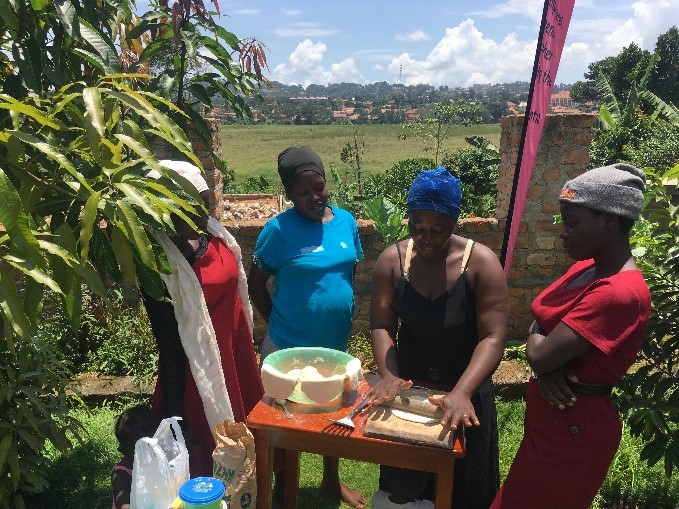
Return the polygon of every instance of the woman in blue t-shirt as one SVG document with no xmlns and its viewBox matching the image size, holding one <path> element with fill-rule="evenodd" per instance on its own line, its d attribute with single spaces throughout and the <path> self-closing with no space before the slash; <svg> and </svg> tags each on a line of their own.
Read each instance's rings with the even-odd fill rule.
<svg viewBox="0 0 679 509">
<path fill-rule="evenodd" d="M 324 168 L 320 158 L 309 146 L 287 148 L 278 156 L 278 171 L 287 196 L 295 206 L 267 222 L 257 240 L 248 282 L 252 302 L 268 325 L 268 333 L 261 347 L 261 359 L 276 350 L 293 347 L 325 347 L 346 351 L 354 311 L 353 282 L 356 263 L 363 259 L 357 224 L 352 215 L 345 210 L 329 205 Z M 338 472 L 338 458 L 324 457 L 324 472 L 320 487 L 355 508 L 363 508 L 367 502 L 363 494 L 340 483 Z M 282 485 L 281 473 L 277 473 L 274 497 L 281 494 Z M 275 290 L 271 296 L 266 283 L 272 275 L 275 279 Z"/>
</svg>

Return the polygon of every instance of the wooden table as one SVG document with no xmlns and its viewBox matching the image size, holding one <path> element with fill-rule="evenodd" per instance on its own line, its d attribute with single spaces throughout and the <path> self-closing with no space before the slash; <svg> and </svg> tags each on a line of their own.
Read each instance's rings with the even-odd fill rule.
<svg viewBox="0 0 679 509">
<path fill-rule="evenodd" d="M 257 509 L 269 509 L 271 505 L 271 494 L 273 447 L 285 450 L 285 464 L 284 509 L 293 509 L 297 508 L 297 495 L 299 476 L 299 452 L 307 452 L 362 461 L 431 472 L 436 475 L 435 509 L 450 509 L 452 502 L 454 464 L 456 458 L 465 457 L 464 441 L 462 428 L 456 432 L 454 447 L 450 449 L 423 446 L 365 437 L 363 433 L 367 417 L 366 411 L 354 419 L 356 430 L 339 429 L 328 420 L 344 416 L 357 404 L 359 395 L 368 391 L 368 383 L 364 380 L 357 391 L 345 391 L 341 409 L 324 413 L 303 413 L 293 412 L 293 417 L 288 419 L 281 408 L 265 395 L 248 416 L 247 423 L 255 438 L 257 479 Z"/>
</svg>

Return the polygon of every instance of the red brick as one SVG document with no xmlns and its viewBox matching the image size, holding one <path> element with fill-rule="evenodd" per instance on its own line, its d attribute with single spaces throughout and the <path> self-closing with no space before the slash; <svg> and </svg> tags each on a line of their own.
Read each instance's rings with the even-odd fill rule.
<svg viewBox="0 0 679 509">
<path fill-rule="evenodd" d="M 589 163 L 589 151 L 579 150 L 575 151 L 566 152 L 563 156 L 561 160 L 562 164 L 581 164 L 585 166 Z"/>
</svg>

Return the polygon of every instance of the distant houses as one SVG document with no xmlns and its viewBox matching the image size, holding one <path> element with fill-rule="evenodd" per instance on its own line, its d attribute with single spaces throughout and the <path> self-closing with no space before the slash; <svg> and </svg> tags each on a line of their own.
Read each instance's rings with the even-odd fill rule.
<svg viewBox="0 0 679 509">
<path fill-rule="evenodd" d="M 319 105 L 312 111 L 321 112 L 320 116 L 306 108 L 282 108 L 281 103 L 268 109 L 252 106 L 253 122 L 280 122 L 305 123 L 313 117 L 313 123 L 330 123 L 346 121 L 357 121 L 361 123 L 382 122 L 388 117 L 387 123 L 397 123 L 419 119 L 430 107 L 421 108 L 404 106 L 390 99 L 377 105 L 371 100 L 362 100 L 352 97 L 331 99 L 327 96 L 308 96 L 301 95 L 288 97 L 288 100 L 298 104 Z M 599 107 L 593 103 L 577 104 L 571 97 L 570 90 L 560 90 L 551 95 L 549 103 L 549 113 L 560 114 L 591 113 L 596 114 Z M 237 113 L 219 108 L 215 108 L 209 113 L 211 117 L 223 123 L 231 123 L 237 120 Z M 525 115 L 527 101 L 505 101 L 507 115 Z M 491 86 L 484 85 L 481 90 Z"/>
<path fill-rule="evenodd" d="M 556 114 L 583 114 L 581 113 L 597 114 L 597 108 L 593 103 L 589 102 L 582 105 L 575 102 L 571 99 L 570 91 L 566 90 L 562 90 L 551 95 L 549 103 L 549 113 Z M 525 100 L 518 103 L 507 101 L 507 109 L 511 115 L 521 115 L 525 114 L 527 103 Z"/>
</svg>

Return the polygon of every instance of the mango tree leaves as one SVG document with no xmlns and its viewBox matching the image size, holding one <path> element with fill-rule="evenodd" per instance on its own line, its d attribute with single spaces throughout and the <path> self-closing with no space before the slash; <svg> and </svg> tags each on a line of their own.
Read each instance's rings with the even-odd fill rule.
<svg viewBox="0 0 679 509">
<path fill-rule="evenodd" d="M 10 321 L 14 333 L 27 338 L 39 321 L 42 299 L 39 286 L 60 294 L 71 325 L 78 329 L 82 305 L 82 284 L 107 299 L 106 278 L 124 279 L 150 286 L 148 294 L 160 295 L 162 284 L 157 272 L 168 268 L 158 265 L 159 255 L 155 239 L 147 231 L 172 231 L 171 212 L 187 218 L 201 202 L 198 194 L 182 190 L 183 178 L 159 164 L 151 151 L 147 136 L 158 136 L 166 140 L 188 159 L 199 165 L 186 135 L 173 120 L 153 105 L 159 103 L 172 108 L 154 94 L 132 90 L 120 77 L 103 77 L 94 87 L 79 83 L 67 84 L 50 97 L 18 101 L 0 93 L 0 108 L 19 114 L 13 128 L 0 131 L 0 146 L 6 146 L 4 166 L 0 171 L 0 221 L 8 234 L 0 238 L 0 258 L 32 281 L 24 300 L 12 292 L 7 276 L 3 282 L 4 305 L 0 311 Z M 148 169 L 156 169 L 162 176 L 157 180 L 146 177 Z M 125 111 L 125 115 L 111 117 L 107 112 Z M 138 276 L 140 266 L 144 277 Z"/>
</svg>

